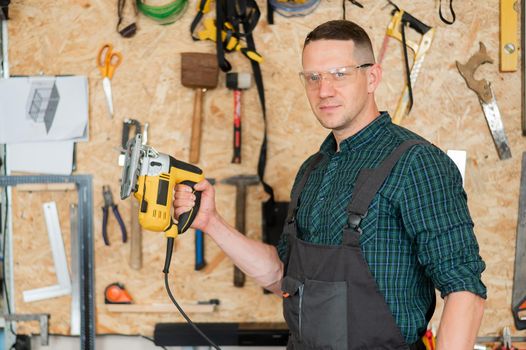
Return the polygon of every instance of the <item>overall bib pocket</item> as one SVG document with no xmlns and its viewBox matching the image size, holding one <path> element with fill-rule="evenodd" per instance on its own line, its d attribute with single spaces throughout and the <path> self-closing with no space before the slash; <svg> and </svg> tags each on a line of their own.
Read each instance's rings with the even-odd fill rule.
<svg viewBox="0 0 526 350">
<path fill-rule="evenodd" d="M 303 299 L 304 283 L 289 276 L 285 276 L 282 281 L 282 290 L 284 298 L 283 301 L 283 309 L 284 317 L 291 333 L 297 340 L 301 340 L 301 315 Z"/>
<path fill-rule="evenodd" d="M 303 282 L 287 276 L 282 281 L 282 289 L 284 293 L 284 316 L 293 337 L 298 342 L 309 348 L 342 350 L 347 348 L 347 285 L 346 281 L 330 282 L 325 282 L 307 279 Z"/>
<path fill-rule="evenodd" d="M 347 300 L 348 296 L 347 289 L 347 281 L 328 282 L 305 279 L 302 312 L 302 326 L 301 324 L 302 341 L 317 348 L 332 349 L 347 349 L 348 345 L 347 338 L 347 332 L 348 328 L 347 319 Z"/>
</svg>

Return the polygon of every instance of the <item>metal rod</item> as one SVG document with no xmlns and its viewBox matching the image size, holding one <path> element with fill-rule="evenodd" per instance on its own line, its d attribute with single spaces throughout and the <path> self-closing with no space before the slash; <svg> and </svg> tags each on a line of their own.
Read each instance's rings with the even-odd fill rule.
<svg viewBox="0 0 526 350">
<path fill-rule="evenodd" d="M 10 77 L 8 59 L 8 22 L 4 17 L 3 19 L 3 14 L 0 14 L 1 32 L 2 30 L 1 36 L 1 40 L 2 62 L 2 66 L 1 73 L 2 71 L 2 76 L 4 79 L 8 79 Z"/>
<path fill-rule="evenodd" d="M 524 51 L 526 47 L 526 0 L 521 0 L 521 45 L 520 43 L 521 50 L 521 115 L 522 135 L 526 137 L 526 55 Z"/>
</svg>

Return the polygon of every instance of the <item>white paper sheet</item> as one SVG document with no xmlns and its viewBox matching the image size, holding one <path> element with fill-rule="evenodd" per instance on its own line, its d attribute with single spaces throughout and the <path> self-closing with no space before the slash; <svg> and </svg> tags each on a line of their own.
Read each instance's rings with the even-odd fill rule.
<svg viewBox="0 0 526 350">
<path fill-rule="evenodd" d="M 460 172 L 462 177 L 463 185 L 465 184 L 465 174 L 466 164 L 467 152 L 463 150 L 447 150 L 447 154 L 453 161 L 457 166 Z"/>
<path fill-rule="evenodd" d="M 7 144 L 7 167 L 12 172 L 16 171 L 43 174 L 68 175 L 72 173 L 74 141 L 52 141 L 54 142 L 31 143 Z"/>
<path fill-rule="evenodd" d="M 88 85 L 86 76 L 38 77 L 18 77 L 7 79 L 0 79 L 0 143 L 43 142 L 41 141 L 87 140 L 88 120 Z"/>
</svg>

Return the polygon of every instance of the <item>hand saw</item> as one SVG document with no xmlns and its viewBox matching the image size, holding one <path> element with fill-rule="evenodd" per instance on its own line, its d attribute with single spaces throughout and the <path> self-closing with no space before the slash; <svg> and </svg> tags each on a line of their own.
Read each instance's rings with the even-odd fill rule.
<svg viewBox="0 0 526 350">
<path fill-rule="evenodd" d="M 413 103 L 412 88 L 415 84 L 425 58 L 425 56 L 430 47 L 433 40 L 435 29 L 426 25 L 408 13 L 396 7 L 393 13 L 392 19 L 386 31 L 386 37 L 392 37 L 398 40 L 404 44 L 404 57 L 408 79 L 407 84 L 404 88 L 398 102 L 393 118 L 393 123 L 400 124 L 404 116 L 410 112 Z M 421 35 L 419 43 L 410 40 L 406 40 L 405 35 L 405 27 L 408 26 L 413 29 Z M 414 52 L 413 64 L 409 71 L 409 66 L 407 54 L 407 46 Z M 386 43 L 384 39 L 384 44 L 382 52 L 385 48 Z M 384 56 L 381 52 L 380 57 Z"/>
<path fill-rule="evenodd" d="M 494 63 L 487 53 L 485 46 L 481 41 L 479 51 L 470 58 L 466 64 L 462 64 L 456 60 L 456 65 L 460 73 L 467 83 L 467 86 L 477 94 L 493 138 L 500 160 L 511 158 L 511 153 L 508 140 L 506 135 L 504 129 L 499 109 L 490 83 L 486 79 L 478 80 L 474 79 L 474 73 L 479 66 L 485 63 Z"/>
</svg>

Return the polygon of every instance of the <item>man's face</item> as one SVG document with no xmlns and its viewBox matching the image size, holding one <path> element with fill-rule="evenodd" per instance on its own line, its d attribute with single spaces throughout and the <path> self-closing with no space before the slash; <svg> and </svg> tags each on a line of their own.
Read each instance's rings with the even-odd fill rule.
<svg viewBox="0 0 526 350">
<path fill-rule="evenodd" d="M 351 74 L 342 81 L 333 81 L 331 74 L 323 73 L 315 86 L 305 86 L 307 96 L 312 109 L 317 118 L 323 127 L 342 133 L 352 129 L 353 125 L 357 123 L 363 115 L 367 100 L 369 95 L 367 77 L 367 68 L 349 70 Z M 318 40 L 309 43 L 303 50 L 303 72 L 324 72 L 341 67 L 353 67 L 372 62 L 359 62 L 354 56 L 354 42 L 347 40 Z"/>
</svg>

